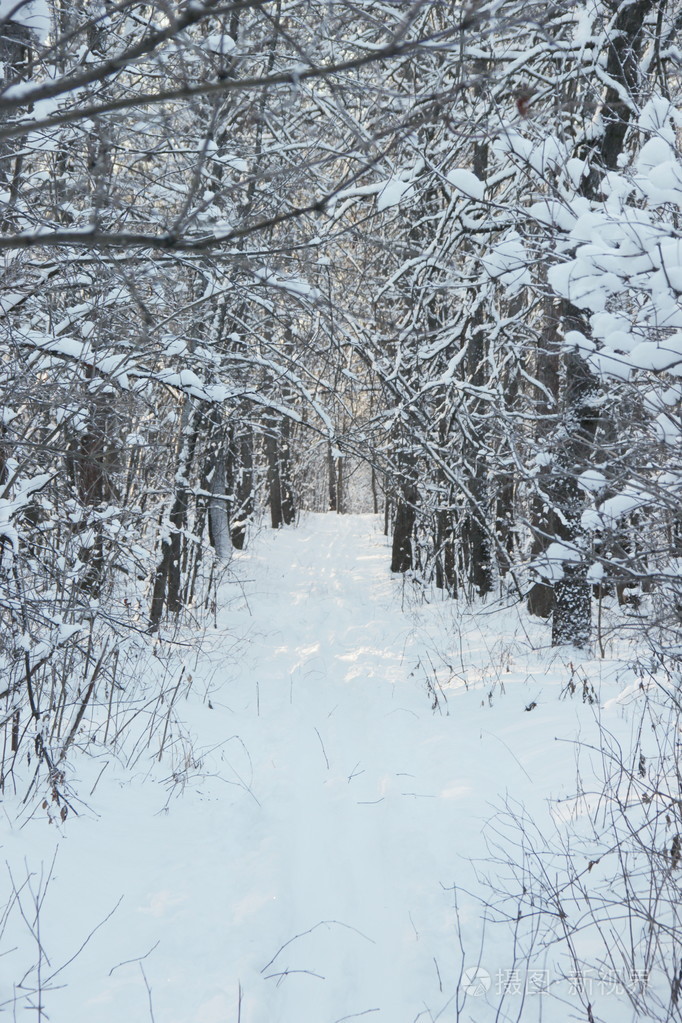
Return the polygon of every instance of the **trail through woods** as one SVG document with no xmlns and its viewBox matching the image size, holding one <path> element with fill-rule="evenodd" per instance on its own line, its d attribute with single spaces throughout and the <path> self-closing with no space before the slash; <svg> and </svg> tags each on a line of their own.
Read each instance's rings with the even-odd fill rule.
<svg viewBox="0 0 682 1023">
<path fill-rule="evenodd" d="M 0 1020 L 77 1023 L 336 1023 L 365 1018 L 388 1023 L 682 1022 L 682 798 L 681 736 L 682 478 L 682 184 L 679 3 L 625 0 L 612 4 L 261 2 L 106 3 L 0 0 L 0 260 L 0 821 Z M 378 509 L 386 497 L 390 542 L 377 516 L 307 513 Z"/>
<path fill-rule="evenodd" d="M 553 651 L 530 651 L 529 638 L 515 610 L 484 607 L 465 613 L 438 598 L 420 607 L 406 583 L 388 573 L 386 543 L 374 516 L 310 515 L 299 528 L 264 533 L 233 563 L 240 582 L 224 584 L 225 604 L 198 657 L 189 632 L 185 676 L 170 753 L 153 748 L 115 765 L 83 757 L 78 764 L 79 817 L 49 825 L 41 810 L 19 827 L 6 822 L 2 854 L 18 888 L 32 871 L 30 888 L 37 893 L 54 865 L 40 913 L 43 999 L 51 1020 L 75 1023 L 154 1019 L 157 1023 L 326 1023 L 360 1017 L 395 1023 L 442 1019 L 469 1019 L 494 1019 L 500 996 L 500 975 L 513 966 L 507 930 L 483 925 L 482 899 L 491 898 L 477 873 L 494 872 L 487 844 L 509 803 L 547 825 L 546 798 L 574 790 L 576 752 L 571 739 L 594 735 L 596 709 L 578 699 L 558 700 L 569 671 Z M 16 980 L 37 957 L 36 942 L 17 915 L 3 974 Z M 462 999 L 460 969 L 481 965 L 490 975 L 489 991 Z M 0 986 L 5 1007 L 14 1000 L 18 1019 L 37 1018 L 6 979 Z M 592 664 L 590 678 L 599 687 L 599 673 L 614 669 Z M 84 949 L 61 970 L 98 925 Z M 21 895 L 31 917 L 28 886 Z"/>
</svg>

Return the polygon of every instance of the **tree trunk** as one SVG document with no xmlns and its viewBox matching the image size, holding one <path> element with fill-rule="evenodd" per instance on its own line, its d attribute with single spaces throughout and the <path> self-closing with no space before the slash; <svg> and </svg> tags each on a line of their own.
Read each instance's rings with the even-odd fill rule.
<svg viewBox="0 0 682 1023">
<path fill-rule="evenodd" d="M 437 512 L 436 521 L 436 586 L 446 591 L 451 597 L 457 597 L 458 589 L 455 543 L 455 526 L 452 513 L 449 509 L 441 509 Z"/>
<path fill-rule="evenodd" d="M 165 605 L 171 613 L 176 613 L 182 608 L 181 589 L 182 534 L 186 526 L 190 497 L 189 482 L 189 472 L 193 461 L 197 438 L 196 416 L 186 398 L 182 411 L 180 427 L 180 448 L 176 478 L 176 493 L 169 516 L 169 530 L 167 536 L 163 536 L 161 541 L 162 555 L 155 573 L 150 612 L 150 631 L 158 629 Z"/>
<path fill-rule="evenodd" d="M 269 427 L 264 439 L 268 469 L 267 478 L 272 528 L 277 529 L 294 521 L 296 512 L 290 476 L 290 421 L 286 416 L 276 420 L 271 416 Z"/>
<path fill-rule="evenodd" d="M 271 528 L 276 529 L 282 528 L 283 523 L 282 501 L 281 494 L 281 484 L 279 472 L 279 464 L 277 439 L 275 435 L 268 433 L 264 439 L 264 444 L 267 463 L 267 481 L 271 519 Z"/>
<path fill-rule="evenodd" d="M 591 166 L 590 175 L 583 179 L 581 191 L 588 198 L 598 198 L 604 171 L 617 169 L 631 113 L 630 106 L 622 99 L 624 94 L 635 99 L 639 91 L 639 60 L 644 36 L 642 31 L 645 19 L 653 7 L 653 0 L 636 0 L 621 6 L 609 34 L 606 74 L 616 85 L 607 87 L 600 113 L 605 129 L 597 142 L 590 145 Z M 598 421 L 599 385 L 584 359 L 575 351 L 564 356 L 565 388 L 563 416 L 565 440 L 560 449 L 557 468 L 564 473 L 554 489 L 559 517 L 556 534 L 579 547 L 582 533 L 580 518 L 585 499 L 576 482 L 579 473 L 594 462 L 594 443 Z M 553 646 L 564 642 L 584 647 L 589 642 L 592 588 L 586 581 L 586 565 L 575 566 L 564 564 L 564 577 L 555 585 L 552 636 Z M 589 325 L 586 315 L 565 301 L 562 305 L 563 332 L 578 330 L 589 336 Z"/>
<path fill-rule="evenodd" d="M 291 422 L 287 416 L 282 418 L 280 433 L 279 454 L 279 475 L 281 494 L 282 516 L 285 525 L 290 525 L 295 521 L 296 511 L 291 475 L 291 457 L 290 444 Z"/>
<path fill-rule="evenodd" d="M 375 467 L 372 464 L 371 469 L 371 489 L 373 504 L 373 515 L 379 515 L 379 504 L 377 480 Z"/>
<path fill-rule="evenodd" d="M 484 412 L 484 404 L 482 398 L 473 398 L 470 403 L 469 416 L 463 443 L 463 460 L 466 472 L 466 487 L 470 495 L 462 529 L 462 556 L 468 578 L 481 597 L 493 589 L 493 553 L 490 534 L 492 529 L 488 478 L 485 456 L 486 446 L 484 432 L 488 433 Z M 480 301 L 474 311 L 469 336 L 467 355 L 467 378 L 474 388 L 484 389 L 486 381 L 486 362 L 487 350 L 482 303 Z M 485 179 L 488 167 L 488 148 L 486 144 L 477 142 L 474 146 L 473 161 L 473 171 L 479 179 Z"/>
<path fill-rule="evenodd" d="M 399 497 L 396 503 L 392 548 L 391 571 L 395 573 L 407 572 L 413 568 L 413 534 L 416 517 L 416 506 L 418 498 L 417 487 L 407 486 Z"/>
<path fill-rule="evenodd" d="M 234 498 L 231 509 L 231 539 L 233 547 L 238 550 L 242 550 L 245 543 L 247 524 L 253 512 L 253 434 L 249 432 L 240 435 L 232 445 L 232 466 L 233 490 Z"/>
<path fill-rule="evenodd" d="M 465 425 L 468 432 L 463 441 L 463 458 L 466 471 L 467 506 L 461 531 L 462 558 L 467 576 L 481 597 L 493 589 L 491 526 L 488 520 L 490 516 L 487 471 L 485 460 L 485 437 L 481 436 L 482 428 L 473 435 L 474 428 L 478 425 L 476 414 L 479 410 L 480 401 L 476 400 L 469 411 L 471 421 Z M 478 323 L 472 326 L 468 353 L 469 379 L 474 386 L 483 387 L 485 375 L 484 368 L 485 351 L 482 318 L 477 310 Z"/>
<path fill-rule="evenodd" d="M 335 458 L 336 482 L 336 487 L 337 503 L 336 510 L 339 515 L 345 513 L 345 498 L 343 472 L 343 459 L 340 455 Z"/>
<path fill-rule="evenodd" d="M 552 619 L 552 646 L 571 644 L 583 649 L 589 643 L 591 630 L 591 610 L 592 588 L 586 577 L 587 565 L 564 565 L 564 576 L 554 587 L 555 604 Z"/>
<path fill-rule="evenodd" d="M 328 489 L 328 507 L 329 511 L 334 512 L 338 511 L 336 476 L 336 469 L 332 445 L 329 441 L 327 453 Z"/>
<path fill-rule="evenodd" d="M 535 437 L 538 446 L 549 456 L 545 462 L 540 462 L 534 481 L 530 518 L 532 533 L 531 556 L 539 556 L 558 531 L 559 518 L 551 502 L 553 468 L 552 437 L 557 428 L 561 388 L 561 346 L 558 304 L 550 299 L 544 301 L 544 337 L 534 350 L 534 363 L 530 365 L 531 374 L 538 383 L 538 397 L 534 407 Z M 539 580 L 532 585 L 527 598 L 527 608 L 530 614 L 546 619 L 551 616 L 554 605 L 554 589 L 552 585 Z"/>
<path fill-rule="evenodd" d="M 228 498 L 226 491 L 226 459 L 223 445 L 216 451 L 214 468 L 211 481 L 211 495 L 208 508 L 210 538 L 218 560 L 223 561 L 228 561 L 231 555 L 232 546 L 229 523 Z"/>
</svg>

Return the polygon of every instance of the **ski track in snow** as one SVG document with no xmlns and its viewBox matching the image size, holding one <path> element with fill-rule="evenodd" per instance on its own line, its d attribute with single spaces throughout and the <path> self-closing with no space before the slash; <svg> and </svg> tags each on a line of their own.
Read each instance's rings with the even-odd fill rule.
<svg viewBox="0 0 682 1023">
<path fill-rule="evenodd" d="M 6 823 L 2 853 L 16 881 L 47 864 L 59 849 L 41 916 L 41 941 L 46 952 L 44 1002 L 53 1021 L 113 1023 L 154 1018 L 155 1023 L 323 1023 L 361 1017 L 389 1023 L 456 1019 L 455 1002 L 462 961 L 452 885 L 459 886 L 459 920 L 468 966 L 478 964 L 482 907 L 467 892 L 479 889 L 470 859 L 487 856 L 482 827 L 500 808 L 508 794 L 540 816 L 547 796 L 573 787 L 573 748 L 565 742 L 546 755 L 553 738 L 590 730 L 593 714 L 577 701 L 557 702 L 567 671 L 544 656 L 522 660 L 523 633 L 514 639 L 516 611 L 506 616 L 507 636 L 494 635 L 486 618 L 456 621 L 453 601 L 402 610 L 403 582 L 388 572 L 386 543 L 373 516 L 309 516 L 298 529 L 262 533 L 234 562 L 245 594 L 226 584 L 229 600 L 193 669 L 192 689 L 181 710 L 195 738 L 186 782 L 168 790 L 168 767 L 149 754 L 149 776 L 144 782 L 110 766 L 88 799 L 103 763 L 81 758 L 76 786 L 88 806 L 60 831 L 35 818 L 21 828 Z M 0 981 L 0 1001 L 12 998 L 11 983 L 35 954 L 35 944 L 16 925 Z M 449 667 L 435 663 L 443 689 L 435 712 L 427 685 L 437 643 L 445 644 Z M 479 955 L 491 974 L 510 965 L 506 949 L 491 940 Z M 487 1019 L 483 1001 L 468 1003 L 461 1019 Z M 73 962 L 48 981 L 99 923 L 103 924 Z M 36 1019 L 35 1010 L 23 1009 L 17 1019 Z M 523 709 L 534 699 L 539 703 L 531 715 Z"/>
</svg>

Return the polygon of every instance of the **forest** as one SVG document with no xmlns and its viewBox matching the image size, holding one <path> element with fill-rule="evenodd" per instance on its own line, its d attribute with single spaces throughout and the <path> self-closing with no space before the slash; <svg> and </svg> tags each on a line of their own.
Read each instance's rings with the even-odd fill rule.
<svg viewBox="0 0 682 1023">
<path fill-rule="evenodd" d="M 530 647 L 563 665 L 561 686 L 590 709 L 599 702 L 587 664 L 620 664 L 631 689 L 649 694 L 640 724 L 609 748 L 609 819 L 599 840 L 617 852 L 624 892 L 613 900 L 647 937 L 625 941 L 628 971 L 663 969 L 663 986 L 627 992 L 632 1017 L 613 1004 L 614 1019 L 682 1019 L 682 934 L 677 921 L 682 840 L 679 677 L 682 648 L 682 43 L 682 7 L 674 0 L 232 0 L 0 0 L 0 258 L 3 264 L 0 314 L 0 790 L 9 820 L 35 807 L 58 828 L 78 814 L 85 761 L 119 757 L 126 736 L 161 760 L 171 746 L 186 650 L 220 620 L 231 635 L 224 590 L 254 543 L 274 543 L 322 514 L 352 562 L 351 520 L 370 515 L 385 538 L 381 563 L 404 604 L 527 623 Z M 442 1019 L 548 1019 L 515 1004 L 490 1016 L 457 1002 Z M 240 1003 L 219 1019 L 309 1021 L 301 1015 L 249 1015 Z M 647 903 L 627 863 L 626 842 L 638 844 Z M 548 875 L 542 902 L 560 922 L 566 917 Z M 44 1020 L 42 986 L 33 982 L 24 1010 Z M 572 1019 L 602 1020 L 582 989 Z M 435 713 L 443 710 L 442 678 L 428 685 Z M 13 877 L 8 907 L 19 906 L 24 890 Z M 340 1011 L 309 1016 L 311 1023 L 351 1018 Z M 563 923 L 561 939 L 579 962 L 573 935 Z M 656 733 L 655 769 L 641 743 Z M 609 921 L 600 932 L 607 946 L 621 925 Z M 381 1016 L 389 1023 L 413 1023 L 397 1009 Z M 593 739 L 604 760 L 609 735 Z M 633 798 L 644 820 L 626 818 Z"/>
</svg>

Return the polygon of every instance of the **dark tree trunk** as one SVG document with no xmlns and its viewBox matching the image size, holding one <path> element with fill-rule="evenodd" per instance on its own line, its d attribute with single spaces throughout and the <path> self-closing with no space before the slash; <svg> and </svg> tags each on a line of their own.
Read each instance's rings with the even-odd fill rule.
<svg viewBox="0 0 682 1023">
<path fill-rule="evenodd" d="M 500 577 L 504 578 L 512 568 L 517 546 L 516 517 L 516 474 L 513 468 L 501 467 L 496 471 L 495 484 L 495 533 L 497 561 Z M 508 368 L 503 384 L 505 412 L 512 420 L 519 395 L 519 366 L 512 365 Z M 525 300 L 520 294 L 510 302 L 510 316 L 525 319 Z"/>
<path fill-rule="evenodd" d="M 416 487 L 407 487 L 397 500 L 394 520 L 392 550 L 391 571 L 395 573 L 407 572 L 413 568 L 413 534 L 416 517 L 416 505 L 418 498 Z"/>
<path fill-rule="evenodd" d="M 576 352 L 567 354 L 564 359 L 566 378 L 563 422 L 566 426 L 566 437 L 559 453 L 556 482 L 552 489 L 556 507 L 560 512 L 554 533 L 562 540 L 579 545 L 582 535 L 581 516 L 584 506 L 584 496 L 576 481 L 580 473 L 593 460 L 595 436 L 599 418 L 600 387 L 584 359 Z M 552 637 L 553 645 L 569 641 L 578 646 L 585 646 L 589 641 L 591 614 L 591 587 L 586 580 L 586 565 L 574 566 L 564 563 L 564 579 L 555 586 Z M 565 302 L 564 332 L 586 326 L 574 308 Z"/>
<path fill-rule="evenodd" d="M 535 477 L 536 487 L 531 516 L 534 532 L 532 553 L 540 556 L 555 537 L 574 548 L 582 564 L 563 563 L 563 577 L 553 585 L 539 580 L 531 589 L 528 599 L 529 612 L 546 617 L 553 615 L 552 642 L 584 645 L 589 641 L 592 587 L 587 583 L 581 514 L 585 499 L 576 481 L 583 469 L 594 464 L 601 387 L 579 352 L 562 353 L 563 338 L 568 330 L 577 330 L 590 337 L 589 318 L 564 300 L 556 316 L 548 307 L 546 315 L 547 350 L 539 351 L 535 376 L 544 387 L 538 405 L 539 439 L 544 440 L 549 459 Z M 580 192 L 588 199 L 599 199 L 604 171 L 617 169 L 632 111 L 625 97 L 636 99 L 639 91 L 639 64 L 644 35 L 642 31 L 646 17 L 653 8 L 653 0 L 636 0 L 615 6 L 606 47 L 606 76 L 613 84 L 606 87 L 598 114 L 604 131 L 583 145 L 577 155 L 589 162 L 590 173 L 581 180 Z M 579 95 L 563 97 L 570 103 L 580 103 Z"/>
<path fill-rule="evenodd" d="M 231 550 L 231 541 L 229 523 L 229 507 L 227 485 L 227 448 L 225 430 L 219 409 L 213 405 L 207 417 L 209 429 L 206 445 L 206 462 L 203 489 L 209 491 L 208 512 L 209 539 L 218 559 L 224 561 L 229 559 Z"/>
<path fill-rule="evenodd" d="M 267 478 L 270 504 L 272 529 L 277 529 L 294 521 L 296 512 L 290 475 L 290 450 L 289 446 L 290 430 L 290 422 L 287 417 L 276 420 L 271 418 L 268 432 L 265 436 L 265 449 L 268 468 Z"/>
<path fill-rule="evenodd" d="M 437 587 L 456 597 L 458 588 L 457 553 L 457 527 L 453 486 L 442 465 L 436 469 L 438 488 L 438 501 L 435 513 L 435 534 L 434 538 L 435 556 L 435 582 Z M 440 449 L 447 457 L 452 441 L 453 417 L 448 393 L 446 387 L 441 387 L 438 397 L 438 438 Z"/>
<path fill-rule="evenodd" d="M 278 529 L 282 527 L 283 521 L 281 490 L 281 484 L 279 472 L 278 446 L 276 436 L 266 433 L 264 444 L 267 463 L 267 479 L 272 529 Z"/>
<path fill-rule="evenodd" d="M 338 510 L 336 476 L 336 468 L 332 445 L 328 443 L 327 460 L 328 482 L 328 505 L 329 511 L 334 512 Z"/>
<path fill-rule="evenodd" d="M 452 513 L 447 509 L 441 509 L 437 512 L 436 521 L 436 573 L 435 580 L 437 588 L 445 590 L 451 597 L 457 597 L 458 588 L 455 541 L 455 526 Z"/>
<path fill-rule="evenodd" d="M 553 435 L 557 426 L 561 388 L 561 341 L 559 329 L 559 311 L 557 303 L 547 299 L 544 308 L 545 332 L 541 343 L 536 346 L 531 371 L 540 386 L 535 407 L 535 422 L 536 440 L 541 448 L 551 448 Z M 535 491 L 532 497 L 530 520 L 533 534 L 531 549 L 531 556 L 539 556 L 555 535 L 559 524 L 559 519 L 551 502 L 553 469 L 551 458 L 548 464 L 540 464 L 535 479 Z M 554 589 L 552 585 L 538 580 L 530 589 L 527 599 L 527 607 L 530 614 L 546 619 L 551 616 L 554 605 Z"/>
<path fill-rule="evenodd" d="M 477 413 L 482 412 L 480 400 L 473 400 L 470 410 L 471 423 L 466 424 L 467 433 L 463 441 L 463 452 L 464 464 L 468 469 L 466 474 L 467 506 L 461 531 L 462 558 L 468 578 L 481 597 L 493 589 L 491 530 L 487 472 L 485 460 L 485 438 L 479 431 L 473 436 L 473 430 L 477 424 Z M 483 387 L 485 380 L 485 347 L 480 306 L 475 315 L 476 321 L 472 327 L 468 355 L 468 378 L 475 387 Z"/>
<path fill-rule="evenodd" d="M 563 357 L 564 375 L 561 407 L 554 410 L 557 424 L 551 460 L 538 474 L 533 516 L 535 535 L 533 553 L 539 555 L 553 539 L 563 541 L 580 553 L 582 533 L 581 516 L 584 505 L 584 496 L 576 481 L 584 467 L 593 460 L 595 436 L 598 422 L 599 385 L 586 363 L 578 353 L 568 353 Z M 563 562 L 564 577 L 558 583 L 536 582 L 528 595 L 528 610 L 539 617 L 552 617 L 552 644 L 569 643 L 582 647 L 589 642 L 591 614 L 591 589 L 586 579 L 586 566 Z M 570 330 L 585 326 L 574 308 L 565 302 L 561 304 L 563 321 L 549 350 L 557 351 L 560 337 Z M 546 376 L 545 385 L 551 381 L 551 376 Z"/>
<path fill-rule="evenodd" d="M 338 514 L 342 514 L 346 511 L 345 504 L 345 496 L 343 470 L 343 459 L 340 455 L 335 458 L 336 480 L 336 485 L 337 505 L 336 510 Z"/>
<path fill-rule="evenodd" d="M 159 627 L 165 605 L 173 614 L 181 609 L 181 530 L 185 523 L 188 504 L 186 492 L 180 490 L 176 495 L 169 517 L 171 528 L 170 536 L 162 540 L 162 556 L 155 573 L 150 613 L 150 624 L 153 630 Z"/>
<path fill-rule="evenodd" d="M 487 430 L 484 403 L 481 398 L 472 398 L 469 411 L 470 421 L 463 441 L 463 461 L 468 470 L 466 474 L 466 486 L 469 497 L 461 535 L 462 549 L 462 559 L 469 579 L 481 597 L 493 589 L 493 554 L 491 535 L 494 528 L 490 506 L 489 484 L 486 462 L 486 436 Z M 474 310 L 470 331 L 467 354 L 467 378 L 474 388 L 484 389 L 487 377 L 486 368 L 487 347 L 482 302 Z M 486 179 L 488 166 L 488 144 L 476 142 L 474 148 L 472 169 L 478 178 Z"/>
<path fill-rule="evenodd" d="M 165 605 L 171 613 L 176 613 L 182 608 L 182 537 L 186 525 L 191 494 L 188 485 L 189 474 L 194 458 L 197 437 L 196 416 L 186 401 L 182 411 L 176 492 L 169 516 L 170 534 L 161 538 L 161 558 L 155 573 L 150 612 L 150 628 L 153 632 L 159 627 Z"/>
<path fill-rule="evenodd" d="M 250 432 L 240 435 L 232 445 L 232 470 L 234 499 L 232 504 L 231 527 L 231 540 L 235 549 L 240 550 L 244 548 L 247 524 L 253 512 L 253 437 Z"/>
<path fill-rule="evenodd" d="M 120 453 L 117 445 L 115 424 L 108 397 L 97 392 L 90 403 L 88 428 L 70 444 L 66 454 L 66 466 L 81 505 L 91 513 L 85 516 L 80 528 L 88 538 L 79 551 L 79 560 L 85 566 L 78 583 L 79 587 L 94 597 L 100 596 L 104 580 L 105 568 L 105 537 L 101 516 L 96 514 L 108 502 L 121 500 L 112 479 L 115 471 L 120 465 Z M 100 382 L 94 370 L 90 369 L 86 374 L 94 387 Z"/>
<path fill-rule="evenodd" d="M 79 497 L 84 506 L 94 509 L 103 505 L 107 491 L 106 469 L 104 464 L 105 454 L 103 449 L 104 439 L 100 432 L 90 429 L 77 443 L 76 469 Z M 87 525 L 87 532 L 94 531 L 94 541 L 91 545 L 82 547 L 79 553 L 79 559 L 87 568 L 80 580 L 80 587 L 94 597 L 98 597 L 101 591 L 104 568 L 104 545 L 101 522 L 89 521 Z"/>
<path fill-rule="evenodd" d="M 488 528 L 485 522 L 488 504 L 487 481 L 485 475 L 485 468 L 480 458 L 476 458 L 475 473 L 466 483 L 471 498 L 462 527 L 462 553 L 468 577 L 480 596 L 489 593 L 493 587 L 491 542 Z"/>
<path fill-rule="evenodd" d="M 498 473 L 497 482 L 495 528 L 497 543 L 497 554 L 500 576 L 504 577 L 511 569 L 514 559 L 515 542 L 516 538 L 514 523 L 515 480 L 512 472 Z"/>
<path fill-rule="evenodd" d="M 280 432 L 279 455 L 279 475 L 281 494 L 282 517 L 285 525 L 290 525 L 295 521 L 296 511 L 291 474 L 290 442 L 291 422 L 287 417 L 283 417 Z"/>
<path fill-rule="evenodd" d="M 592 588 L 586 577 L 587 565 L 572 566 L 564 565 L 564 577 L 554 587 L 555 602 L 552 618 L 552 645 L 572 644 L 583 649 L 589 643 L 591 630 L 591 606 Z"/>
<path fill-rule="evenodd" d="M 623 101 L 623 94 L 635 98 L 639 91 L 639 62 L 642 46 L 644 21 L 654 5 L 652 0 L 636 0 L 621 6 L 609 35 L 606 73 L 616 86 L 606 88 L 601 116 L 605 126 L 603 135 L 591 148 L 591 174 L 582 181 L 582 192 L 588 198 L 597 198 L 600 193 L 600 184 L 604 171 L 617 169 L 631 114 L 630 107 Z M 598 421 L 599 385 L 585 361 L 576 351 L 567 354 L 564 359 L 565 385 L 563 420 L 566 438 L 560 449 L 557 466 L 561 475 L 554 490 L 557 508 L 560 512 L 556 533 L 560 538 L 579 545 L 581 535 L 580 514 L 585 500 L 575 480 L 582 470 L 594 462 L 594 443 Z M 570 643 L 583 647 L 589 642 L 592 588 L 586 580 L 586 566 L 564 564 L 564 577 L 555 585 L 552 636 L 552 644 Z M 562 305 L 563 331 L 578 330 L 589 336 L 589 322 L 581 311 L 564 301 Z"/>
<path fill-rule="evenodd" d="M 379 502 L 377 480 L 375 467 L 372 464 L 371 469 L 371 488 L 373 503 L 373 514 L 378 516 L 379 510 Z"/>
</svg>

